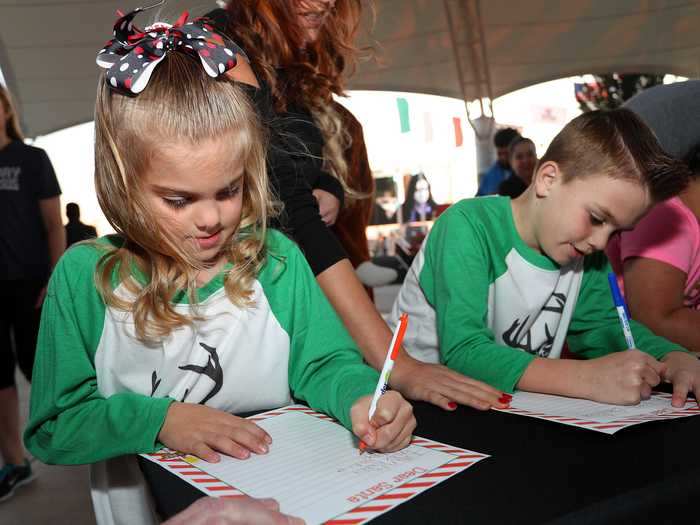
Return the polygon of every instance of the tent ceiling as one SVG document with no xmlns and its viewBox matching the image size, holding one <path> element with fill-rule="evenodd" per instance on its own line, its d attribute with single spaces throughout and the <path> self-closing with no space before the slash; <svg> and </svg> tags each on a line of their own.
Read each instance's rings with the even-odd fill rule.
<svg viewBox="0 0 700 525">
<path fill-rule="evenodd" d="M 372 37 L 377 43 L 379 61 L 362 62 L 349 83 L 349 89 L 391 90 L 430 93 L 459 98 L 495 97 L 538 82 L 588 72 L 664 72 L 693 77 L 700 77 L 700 40 L 696 37 L 700 20 L 700 1 L 684 0 L 532 0 L 520 3 L 509 0 L 376 0 L 376 18 Z M 149 0 L 0 0 L 0 64 L 8 84 L 18 98 L 27 134 L 43 134 L 92 119 L 97 73 L 94 56 L 109 35 L 115 12 L 146 4 Z M 173 18 L 187 7 L 196 16 L 215 4 L 212 0 L 169 0 L 163 14 Z M 365 33 L 360 42 L 369 42 Z"/>
</svg>

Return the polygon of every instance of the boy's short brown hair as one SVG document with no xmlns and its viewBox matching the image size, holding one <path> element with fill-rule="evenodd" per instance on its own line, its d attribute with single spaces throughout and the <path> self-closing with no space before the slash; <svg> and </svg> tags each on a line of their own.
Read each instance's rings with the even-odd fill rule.
<svg viewBox="0 0 700 525">
<path fill-rule="evenodd" d="M 653 202 L 659 202 L 679 194 L 687 185 L 691 175 L 687 165 L 665 153 L 651 129 L 633 112 L 623 107 L 615 110 L 586 112 L 569 122 L 556 136 L 541 159 L 539 165 L 549 161 L 556 162 L 561 169 L 564 182 L 577 178 L 596 174 L 609 176 L 613 178 L 636 180 L 647 188 Z"/>
</svg>

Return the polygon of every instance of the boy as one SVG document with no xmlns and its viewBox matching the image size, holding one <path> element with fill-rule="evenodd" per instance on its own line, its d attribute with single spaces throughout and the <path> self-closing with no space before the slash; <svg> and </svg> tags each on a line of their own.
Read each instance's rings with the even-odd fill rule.
<svg viewBox="0 0 700 525">
<path fill-rule="evenodd" d="M 682 406 L 690 389 L 700 394 L 700 364 L 682 348 L 656 336 L 640 324 L 632 322 L 634 338 L 641 349 L 621 352 L 626 346 L 607 283 L 609 265 L 602 251 L 613 232 L 632 228 L 653 204 L 680 193 L 689 178 L 687 167 L 665 154 L 649 129 L 632 112 L 622 109 L 606 112 L 590 112 L 575 118 L 557 135 L 538 165 L 530 188 L 515 200 L 498 197 L 464 200 L 451 207 L 437 221 L 414 262 L 395 303 L 390 324 L 396 324 L 399 312 L 408 312 L 411 321 L 404 343 L 411 356 L 429 362 L 440 362 L 457 371 L 506 391 L 517 389 L 576 397 L 617 404 L 635 404 L 650 395 L 651 389 L 663 380 L 674 383 L 673 406 Z M 565 340 L 573 352 L 589 360 L 558 360 Z"/>
</svg>

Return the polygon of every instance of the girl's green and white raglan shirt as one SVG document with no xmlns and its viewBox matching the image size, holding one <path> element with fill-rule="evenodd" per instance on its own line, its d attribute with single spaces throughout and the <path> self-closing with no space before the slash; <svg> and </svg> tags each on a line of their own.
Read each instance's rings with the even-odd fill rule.
<svg viewBox="0 0 700 525">
<path fill-rule="evenodd" d="M 223 287 L 223 272 L 199 290 L 195 310 L 183 292 L 174 299 L 177 311 L 197 314 L 203 319 L 175 330 L 157 344 L 145 345 L 136 339 L 132 314 L 105 306 L 94 285 L 95 268 L 104 249 L 87 243 L 69 249 L 54 270 L 43 311 L 34 373 L 30 419 L 25 435 L 26 446 L 36 457 L 47 463 L 68 464 L 93 463 L 92 478 L 94 507 L 100 523 L 149 523 L 150 505 L 133 454 L 151 452 L 160 448 L 157 438 L 172 400 L 204 404 L 233 414 L 289 405 L 293 397 L 339 419 L 349 429 L 351 406 L 359 397 L 373 393 L 379 375 L 363 363 L 359 351 L 323 294 L 297 246 L 278 231 L 268 231 L 268 259 L 254 283 L 254 308 L 238 308 L 227 299 Z M 113 237 L 100 239 L 98 243 L 107 248 L 120 241 Z M 122 283 L 115 288 L 118 294 L 128 296 Z"/>
<path fill-rule="evenodd" d="M 441 363 L 459 372 L 492 385 L 504 391 L 512 392 L 530 362 L 536 357 L 559 358 L 565 340 L 572 351 L 587 358 L 593 358 L 626 348 L 625 341 L 608 286 L 609 264 L 603 252 L 579 259 L 564 267 L 526 245 L 515 228 L 510 201 L 506 196 L 462 200 L 452 206 L 437 220 L 410 268 L 391 313 L 389 324 L 395 327 L 401 312 L 409 313 L 409 322 L 404 341 L 405 348 L 413 357 L 426 362 Z M 658 358 L 681 348 L 663 338 L 656 336 L 641 324 L 631 321 L 632 329 L 638 348 Z"/>
</svg>

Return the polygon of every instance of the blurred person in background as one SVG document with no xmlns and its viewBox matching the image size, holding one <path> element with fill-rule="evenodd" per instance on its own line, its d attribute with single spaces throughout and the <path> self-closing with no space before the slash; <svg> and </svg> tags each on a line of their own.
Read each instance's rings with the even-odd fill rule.
<svg viewBox="0 0 700 525">
<path fill-rule="evenodd" d="M 398 211 L 400 207 L 398 202 L 396 185 L 393 179 L 389 177 L 382 177 L 375 179 L 375 196 L 370 224 L 374 225 L 387 224 L 399 223 Z"/>
<path fill-rule="evenodd" d="M 78 204 L 73 202 L 71 202 L 66 205 L 66 215 L 68 219 L 68 222 L 65 226 L 67 246 L 68 247 L 80 241 L 96 238 L 97 234 L 95 227 L 85 224 L 80 221 L 80 208 Z"/>
<path fill-rule="evenodd" d="M 508 148 L 509 154 L 509 162 L 513 171 L 513 175 L 501 183 L 498 188 L 498 194 L 504 196 L 508 196 L 514 199 L 523 193 L 531 183 L 537 162 L 537 157 L 536 148 L 534 142 L 528 138 L 520 136 L 515 138 Z"/>
<path fill-rule="evenodd" d="M 65 235 L 60 212 L 60 188 L 49 158 L 42 149 L 26 145 L 19 124 L 19 118 L 6 88 L 0 85 L 0 450 L 5 464 L 0 471 L 0 501 L 11 498 L 18 487 L 32 480 L 33 475 L 21 441 L 18 395 L 15 380 L 15 363 L 30 382 L 42 305 L 50 272 L 65 249 Z"/>
<path fill-rule="evenodd" d="M 403 207 L 403 220 L 406 222 L 427 221 L 435 219 L 437 204 L 433 199 L 430 184 L 424 173 L 419 173 L 411 177 L 406 193 L 406 198 Z"/>
<path fill-rule="evenodd" d="M 519 135 L 518 131 L 512 128 L 505 128 L 496 132 L 493 139 L 497 154 L 497 159 L 488 171 L 484 175 L 480 183 L 476 196 L 483 196 L 497 193 L 498 188 L 501 183 L 512 175 L 512 171 L 509 161 L 509 144 Z"/>
</svg>

